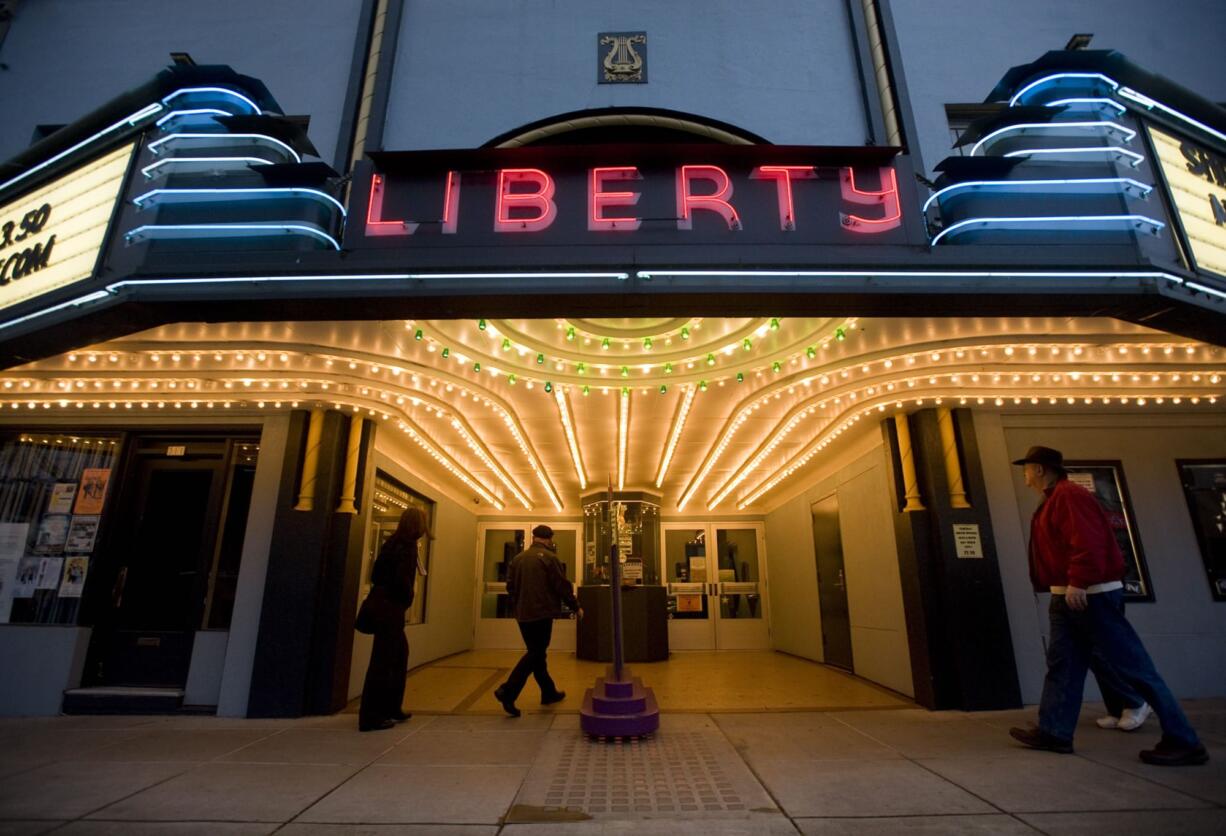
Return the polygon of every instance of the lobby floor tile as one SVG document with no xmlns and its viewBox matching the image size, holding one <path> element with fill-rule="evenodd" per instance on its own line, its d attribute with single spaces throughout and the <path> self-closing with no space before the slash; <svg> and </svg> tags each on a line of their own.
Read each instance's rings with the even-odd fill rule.
<svg viewBox="0 0 1226 836">
<path fill-rule="evenodd" d="M 299 822 L 349 823 L 497 824 L 510 805 L 527 771 L 524 767 L 452 766 L 395 766 L 375 764 L 364 769 L 297 817 Z"/>
</svg>

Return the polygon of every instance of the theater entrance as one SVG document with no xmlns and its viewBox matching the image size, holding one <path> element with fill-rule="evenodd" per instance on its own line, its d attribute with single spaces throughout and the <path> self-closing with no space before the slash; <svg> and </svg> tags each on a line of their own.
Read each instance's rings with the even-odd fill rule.
<svg viewBox="0 0 1226 836">
<path fill-rule="evenodd" d="M 765 650 L 770 648 L 769 617 L 766 590 L 764 529 L 761 523 L 710 524 L 696 523 L 661 523 L 663 572 L 667 584 L 669 616 L 669 645 L 671 650 Z"/>
<path fill-rule="evenodd" d="M 477 569 L 480 580 L 477 590 L 474 646 L 478 648 L 502 648 L 517 649 L 523 646 L 506 589 L 506 572 L 513 558 L 532 542 L 531 530 L 538 522 L 482 523 L 478 527 Z M 574 585 L 577 575 L 577 556 L 582 524 L 551 522 L 558 556 L 565 570 L 566 576 Z M 564 607 L 555 620 L 550 648 L 554 650 L 574 651 L 576 646 L 576 627 L 570 611 Z"/>
</svg>

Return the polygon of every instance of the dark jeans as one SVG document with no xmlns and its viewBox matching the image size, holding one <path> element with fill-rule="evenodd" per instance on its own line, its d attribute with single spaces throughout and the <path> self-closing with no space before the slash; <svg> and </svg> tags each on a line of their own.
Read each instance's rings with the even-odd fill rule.
<svg viewBox="0 0 1226 836">
<path fill-rule="evenodd" d="M 403 709 L 403 702 L 406 683 L 409 646 L 403 629 L 375 633 L 371 657 L 365 678 L 359 713 L 359 727 L 370 727 L 397 716 Z"/>
<path fill-rule="evenodd" d="M 502 687 L 503 692 L 512 702 L 518 697 L 525 685 L 530 674 L 534 677 L 541 691 L 542 697 L 550 697 L 557 693 L 556 687 L 547 670 L 547 650 L 551 639 L 553 618 L 527 622 L 519 622 L 518 626 L 526 647 L 526 652 L 520 659 Z"/>
<path fill-rule="evenodd" d="M 1145 701 L 1143 697 L 1117 674 L 1106 661 L 1096 647 L 1092 652 L 1089 662 L 1089 668 L 1096 680 L 1108 714 L 1116 718 L 1120 718 L 1124 709 L 1138 709 Z M 1121 601 L 1121 613 L 1124 613 L 1124 605 Z"/>
<path fill-rule="evenodd" d="M 1097 652 L 1114 673 L 1150 704 L 1159 718 L 1164 737 L 1188 746 L 1198 745 L 1199 741 L 1178 703 L 1158 673 L 1135 631 L 1124 617 L 1122 589 L 1089 595 L 1087 608 L 1079 612 L 1069 609 L 1063 595 L 1053 595 L 1049 609 L 1051 632 L 1047 652 L 1048 669 L 1044 684 L 1039 711 L 1039 725 L 1042 730 L 1062 740 L 1072 741 L 1080 711 L 1086 674 L 1093 654 Z"/>
</svg>

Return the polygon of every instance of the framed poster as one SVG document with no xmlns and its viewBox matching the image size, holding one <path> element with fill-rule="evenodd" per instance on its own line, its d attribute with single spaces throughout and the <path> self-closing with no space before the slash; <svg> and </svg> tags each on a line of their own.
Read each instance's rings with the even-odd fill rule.
<svg viewBox="0 0 1226 836">
<path fill-rule="evenodd" d="M 1176 464 L 1196 535 L 1212 596 L 1215 601 L 1226 601 L 1226 460 L 1177 460 Z"/>
<path fill-rule="evenodd" d="M 1105 511 L 1125 561 L 1124 594 L 1126 600 L 1132 602 L 1151 602 L 1155 599 L 1120 461 L 1067 461 L 1063 464 L 1069 475 L 1069 480 L 1084 487 L 1094 494 Z"/>
<path fill-rule="evenodd" d="M 87 553 L 92 552 L 96 538 L 100 517 L 96 515 L 89 515 L 85 516 L 72 516 L 64 547 L 64 552 L 75 553 Z"/>
</svg>

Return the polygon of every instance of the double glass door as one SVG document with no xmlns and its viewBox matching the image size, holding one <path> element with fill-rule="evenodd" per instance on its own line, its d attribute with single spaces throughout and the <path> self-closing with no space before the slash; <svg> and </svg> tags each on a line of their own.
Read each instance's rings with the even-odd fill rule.
<svg viewBox="0 0 1226 836">
<path fill-rule="evenodd" d="M 766 590 L 764 533 L 762 523 L 719 524 L 687 523 L 664 523 L 661 527 L 663 565 L 659 576 L 666 579 L 668 595 L 670 650 L 770 649 Z"/>
<path fill-rule="evenodd" d="M 532 542 L 531 530 L 537 523 L 482 523 L 478 528 L 477 572 L 478 576 L 474 646 L 478 648 L 522 649 L 523 644 L 506 589 L 506 574 L 512 559 Z M 577 576 L 577 556 L 582 528 L 582 523 L 551 523 L 558 556 L 573 587 Z M 574 651 L 576 644 L 576 627 L 568 612 L 563 610 L 555 620 L 550 647 L 555 650 Z"/>
</svg>

